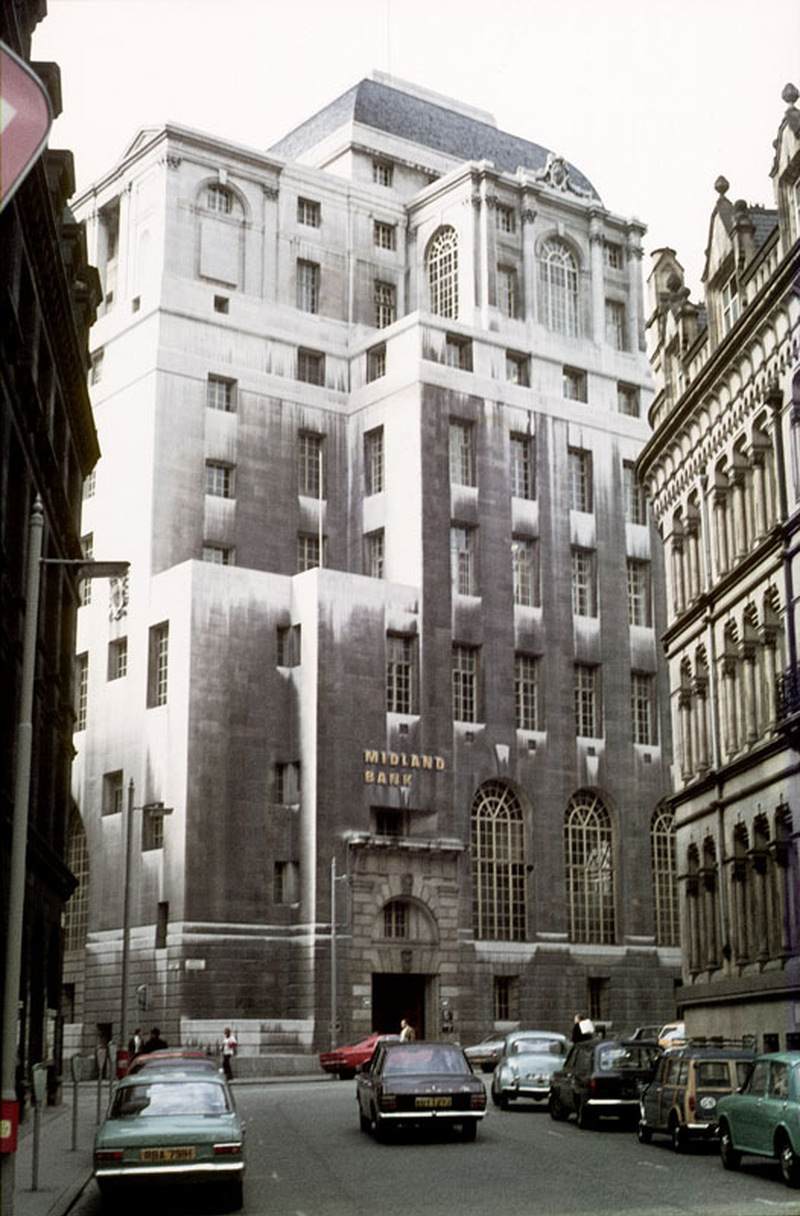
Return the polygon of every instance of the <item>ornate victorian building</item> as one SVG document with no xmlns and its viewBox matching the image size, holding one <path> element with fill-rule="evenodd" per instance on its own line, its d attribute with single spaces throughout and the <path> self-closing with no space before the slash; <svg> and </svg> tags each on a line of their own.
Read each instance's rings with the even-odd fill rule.
<svg viewBox="0 0 800 1216">
<path fill-rule="evenodd" d="M 155 1019 L 171 1039 L 206 1041 L 229 1019 L 246 1054 L 289 1043 L 310 1047 L 413 1021 L 419 1033 L 469 1036 L 518 1022 L 568 1027 L 577 1007 L 620 1026 L 673 1013 L 679 954 L 669 775 L 671 748 L 658 635 L 664 630 L 661 550 L 633 469 L 649 434 L 650 369 L 645 355 L 640 263 L 643 226 L 610 213 L 579 170 L 531 142 L 498 130 L 488 114 L 385 78 L 363 81 L 264 153 L 172 126 L 139 132 L 118 163 L 79 200 L 106 295 L 93 336 L 92 395 L 104 456 L 84 512 L 84 544 L 131 558 L 131 578 L 109 604 L 95 597 L 81 608 L 76 787 L 91 868 L 88 933 L 70 937 L 73 982 L 85 996 L 72 1033 L 93 1036 L 98 1023 L 119 1033 L 121 959 L 129 926 L 130 982 L 124 994 L 126 1021 Z"/>
<path fill-rule="evenodd" d="M 800 113 L 795 107 L 798 91 L 788 85 L 783 95 L 788 107 L 778 132 L 771 173 L 775 206 L 767 208 L 727 199 L 728 183 L 720 177 L 709 232 L 702 303 L 692 303 L 673 250 L 658 250 L 649 282 L 651 293 L 650 342 L 657 392 L 649 415 L 655 431 L 638 464 L 666 545 L 668 626 L 666 640 L 676 752 L 674 808 L 681 884 L 683 960 L 682 1007 L 692 1033 L 738 1035 L 756 1031 L 766 1046 L 800 1046 L 799 924 L 797 835 L 800 830 L 797 736 L 800 707 L 797 660 L 798 529 L 800 525 L 800 309 L 797 278 L 800 229 Z"/>
</svg>

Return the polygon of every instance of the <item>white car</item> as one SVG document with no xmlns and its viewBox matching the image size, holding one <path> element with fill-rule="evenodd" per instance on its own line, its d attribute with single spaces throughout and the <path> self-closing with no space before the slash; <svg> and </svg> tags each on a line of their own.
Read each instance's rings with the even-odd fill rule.
<svg viewBox="0 0 800 1216">
<path fill-rule="evenodd" d="M 511 1103 L 523 1099 L 546 1103 L 548 1099 L 552 1074 L 562 1066 L 568 1049 L 568 1041 L 565 1036 L 554 1032 L 540 1031 L 515 1032 L 508 1036 L 505 1050 L 498 1063 L 492 1078 L 491 1095 L 494 1103 L 504 1109 L 508 1109 Z"/>
</svg>

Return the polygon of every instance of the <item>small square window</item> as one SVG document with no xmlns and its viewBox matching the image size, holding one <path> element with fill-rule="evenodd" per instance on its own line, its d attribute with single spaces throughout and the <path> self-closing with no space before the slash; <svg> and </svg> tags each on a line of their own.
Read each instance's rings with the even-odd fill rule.
<svg viewBox="0 0 800 1216">
<path fill-rule="evenodd" d="M 505 368 L 506 380 L 510 383 L 526 387 L 529 387 L 529 360 L 527 355 L 511 351 L 506 351 L 505 362 Z"/>
<path fill-rule="evenodd" d="M 374 239 L 374 243 L 377 248 L 393 251 L 396 247 L 396 226 L 390 223 L 381 221 L 375 221 L 373 227 Z"/>
<path fill-rule="evenodd" d="M 390 162 L 376 159 L 372 163 L 373 175 L 373 182 L 381 186 L 389 188 L 393 185 L 393 166 Z"/>
<path fill-rule="evenodd" d="M 307 199 L 302 197 L 298 197 L 297 204 L 297 223 L 316 228 L 320 227 L 321 221 L 321 207 L 319 202 Z"/>
<path fill-rule="evenodd" d="M 220 185 L 214 184 L 208 186 L 206 193 L 206 209 L 222 214 L 230 214 L 232 210 L 232 197 L 229 191 Z"/>
<path fill-rule="evenodd" d="M 624 252 L 622 247 L 619 243 L 604 241 L 604 259 L 606 267 L 613 270 L 621 270 L 624 266 Z"/>
<path fill-rule="evenodd" d="M 232 552 L 231 548 L 217 545 L 205 544 L 202 551 L 202 560 L 213 564 L 228 565 L 232 565 Z"/>
<path fill-rule="evenodd" d="M 617 392 L 618 410 L 620 414 L 632 417 L 640 417 L 640 408 L 639 391 L 637 387 L 630 385 L 618 383 L 617 388 Z"/>
<path fill-rule="evenodd" d="M 516 230 L 516 214 L 514 208 L 510 206 L 502 204 L 498 204 L 495 211 L 497 228 L 499 232 L 514 233 Z"/>
<path fill-rule="evenodd" d="M 293 626 L 282 626 L 277 628 L 277 652 L 276 665 L 286 667 L 298 666 L 301 661 L 301 625 L 297 624 Z"/>
<path fill-rule="evenodd" d="M 563 396 L 568 399 L 583 402 L 587 402 L 587 393 L 586 374 L 581 370 L 568 367 L 564 367 L 562 380 L 563 390 Z"/>
<path fill-rule="evenodd" d="M 299 348 L 297 362 L 297 380 L 322 387 L 325 382 L 325 355 L 319 352 Z"/>
<path fill-rule="evenodd" d="M 236 407 L 236 381 L 210 374 L 207 380 L 206 404 L 210 408 L 226 412 L 234 412 Z"/>
<path fill-rule="evenodd" d="M 448 366 L 472 372 L 472 341 L 455 335 L 447 335 L 445 343 L 445 362 Z"/>
<path fill-rule="evenodd" d="M 234 497 L 234 466 L 218 462 L 206 461 L 206 495 L 230 499 Z"/>
<path fill-rule="evenodd" d="M 137 295 L 132 300 L 131 308 L 134 313 L 139 311 L 141 306 L 141 297 Z"/>
<path fill-rule="evenodd" d="M 214 295 L 214 311 L 221 314 L 229 314 L 229 298 L 221 295 Z"/>
<path fill-rule="evenodd" d="M 103 815 L 122 813 L 124 801 L 123 772 L 120 770 L 112 772 L 105 773 L 103 777 L 102 802 L 102 811 Z"/>
<path fill-rule="evenodd" d="M 320 567 L 320 541 L 318 535 L 300 534 L 298 538 L 298 573 Z"/>
<path fill-rule="evenodd" d="M 377 379 L 384 377 L 386 373 L 386 347 L 384 343 L 371 349 L 367 353 L 367 381 L 371 382 Z"/>
</svg>

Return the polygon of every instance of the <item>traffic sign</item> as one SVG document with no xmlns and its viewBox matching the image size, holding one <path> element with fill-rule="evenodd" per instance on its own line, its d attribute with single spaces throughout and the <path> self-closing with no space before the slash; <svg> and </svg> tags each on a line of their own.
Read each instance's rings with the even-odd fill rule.
<svg viewBox="0 0 800 1216">
<path fill-rule="evenodd" d="M 0 41 L 0 212 L 4 208 L 40 155 L 47 141 L 52 121 L 52 115 L 49 97 L 42 83 L 29 66 L 6 45 Z"/>
</svg>

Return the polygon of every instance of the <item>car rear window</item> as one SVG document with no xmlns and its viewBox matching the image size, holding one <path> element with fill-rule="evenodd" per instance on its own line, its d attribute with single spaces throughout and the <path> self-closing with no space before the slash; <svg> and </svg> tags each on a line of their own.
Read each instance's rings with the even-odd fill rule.
<svg viewBox="0 0 800 1216">
<path fill-rule="evenodd" d="M 729 1087 L 731 1083 L 728 1062 L 724 1060 L 715 1060 L 713 1061 L 702 1061 L 697 1063 L 697 1085 L 705 1087 Z"/>
<path fill-rule="evenodd" d="M 634 1046 L 610 1046 L 599 1049 L 597 1059 L 599 1071 L 638 1070 L 645 1070 L 651 1067 L 651 1054 L 645 1050 Z"/>
<path fill-rule="evenodd" d="M 143 1081 L 134 1085 L 122 1087 L 116 1093 L 110 1114 L 112 1118 L 133 1117 L 154 1117 L 176 1115 L 198 1115 L 227 1113 L 230 1109 L 224 1086 L 205 1082 L 165 1083 Z"/>
<path fill-rule="evenodd" d="M 559 1040 L 545 1039 L 530 1039 L 526 1038 L 513 1043 L 510 1054 L 548 1054 L 563 1055 L 563 1046 Z"/>
<path fill-rule="evenodd" d="M 432 1048 L 394 1049 L 388 1053 L 383 1071 L 385 1075 L 416 1075 L 434 1072 L 456 1074 L 472 1073 L 468 1063 L 459 1051 L 440 1047 Z"/>
</svg>

